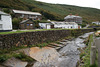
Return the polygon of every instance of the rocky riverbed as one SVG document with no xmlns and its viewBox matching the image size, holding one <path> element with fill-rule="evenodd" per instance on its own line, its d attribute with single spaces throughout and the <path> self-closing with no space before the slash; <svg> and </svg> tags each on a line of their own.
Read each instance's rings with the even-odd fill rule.
<svg viewBox="0 0 100 67">
<path fill-rule="evenodd" d="M 89 35 L 94 33 L 92 32 L 88 33 L 87 33 L 72 40 L 73 41 L 65 40 L 60 43 L 66 44 L 66 46 L 65 46 L 58 51 L 54 48 L 48 47 L 41 48 L 37 47 L 34 47 L 21 50 L 22 51 L 27 55 L 31 57 L 36 60 L 36 62 L 30 66 L 28 66 L 28 62 L 24 62 L 19 60 L 20 59 L 12 58 L 11 58 L 4 62 L 2 67 L 6 66 L 11 67 L 76 67 L 77 62 L 80 60 L 80 50 L 79 52 L 78 48 L 82 48 L 81 49 L 87 46 L 84 44 L 84 42 Z"/>
</svg>

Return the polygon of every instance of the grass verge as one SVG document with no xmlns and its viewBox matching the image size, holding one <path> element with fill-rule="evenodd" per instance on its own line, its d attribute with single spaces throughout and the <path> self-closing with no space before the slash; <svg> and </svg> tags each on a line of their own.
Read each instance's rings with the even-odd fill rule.
<svg viewBox="0 0 100 67">
<path fill-rule="evenodd" d="M 38 31 L 42 31 L 55 30 L 78 30 L 76 29 L 40 29 L 38 30 L 20 30 L 8 32 L 0 32 L 0 34 L 9 34 L 18 33 L 31 32 Z M 86 29 L 91 29 L 89 28 L 88 28 Z"/>
<path fill-rule="evenodd" d="M 90 65 L 90 57 L 91 45 L 93 42 L 93 35 L 90 35 L 89 37 L 89 41 L 86 49 L 83 51 L 82 52 L 80 55 L 80 58 L 83 64 L 83 65 L 80 66 L 83 67 L 98 67 L 97 60 L 97 56 L 99 55 L 96 55 L 95 65 L 94 63 L 94 65 Z M 87 43 L 86 42 L 86 44 L 87 44 Z M 98 54 L 98 53 L 97 52 L 97 54 Z"/>
</svg>

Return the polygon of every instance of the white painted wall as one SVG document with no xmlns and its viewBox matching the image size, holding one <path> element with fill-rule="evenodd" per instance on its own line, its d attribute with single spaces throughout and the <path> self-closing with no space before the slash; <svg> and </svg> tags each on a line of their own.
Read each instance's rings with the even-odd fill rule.
<svg viewBox="0 0 100 67">
<path fill-rule="evenodd" d="M 51 29 L 51 25 L 47 25 L 46 29 L 47 27 L 47 29 Z"/>
<path fill-rule="evenodd" d="M 100 25 L 100 22 L 98 21 L 96 22 L 92 22 L 92 24 Z"/>
<path fill-rule="evenodd" d="M 51 25 L 48 23 L 39 23 L 39 26 L 44 29 L 51 29 Z"/>
<path fill-rule="evenodd" d="M 2 23 L 2 29 L 0 29 L 1 30 L 12 30 L 12 19 L 10 15 L 1 15 L 0 26 Z"/>
<path fill-rule="evenodd" d="M 60 25 L 54 24 L 54 28 L 58 28 L 69 29 L 78 29 L 78 25 L 69 25 L 71 24 L 65 25 Z"/>
<path fill-rule="evenodd" d="M 75 24 L 68 24 L 70 23 L 65 24 L 65 22 L 61 22 L 61 25 L 58 21 L 57 23 L 59 24 L 55 24 L 55 22 L 51 22 L 53 25 L 54 23 L 54 28 L 58 28 L 67 29 L 78 29 L 78 24 L 74 23 Z M 47 23 L 39 23 L 39 26 L 43 28 L 44 29 L 51 29 L 51 25 Z"/>
</svg>

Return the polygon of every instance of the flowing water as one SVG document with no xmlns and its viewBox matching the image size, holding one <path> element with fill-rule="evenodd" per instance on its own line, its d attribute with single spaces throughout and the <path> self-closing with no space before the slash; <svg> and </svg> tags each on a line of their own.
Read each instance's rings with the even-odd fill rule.
<svg viewBox="0 0 100 67">
<path fill-rule="evenodd" d="M 81 49 L 87 46 L 84 44 L 84 42 L 89 35 L 94 33 L 92 32 L 89 33 L 87 33 L 83 35 L 78 37 L 79 38 L 76 38 L 71 41 L 65 41 L 67 42 L 66 46 L 61 49 L 58 51 L 59 55 L 60 56 L 55 59 L 57 60 L 52 60 L 51 63 L 46 64 L 40 63 L 39 62 L 34 65 L 33 67 L 76 67 L 77 63 L 80 59 L 80 51 L 77 49 L 79 48 Z"/>
</svg>

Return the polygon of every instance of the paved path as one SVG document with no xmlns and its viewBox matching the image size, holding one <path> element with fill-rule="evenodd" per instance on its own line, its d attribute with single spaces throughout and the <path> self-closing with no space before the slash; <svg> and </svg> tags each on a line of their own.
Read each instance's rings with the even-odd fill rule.
<svg viewBox="0 0 100 67">
<path fill-rule="evenodd" d="M 98 67 L 100 67 L 100 38 L 98 38 L 94 41 L 96 41 L 96 46 L 98 49 Z"/>
</svg>

